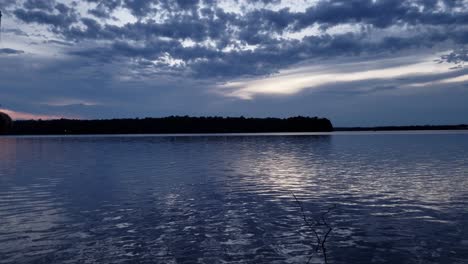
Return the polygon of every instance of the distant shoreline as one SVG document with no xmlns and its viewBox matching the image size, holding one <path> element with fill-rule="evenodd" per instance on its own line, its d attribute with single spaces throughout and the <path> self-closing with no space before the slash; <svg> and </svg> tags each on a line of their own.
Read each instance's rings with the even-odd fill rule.
<svg viewBox="0 0 468 264">
<path fill-rule="evenodd" d="M 110 138 L 114 137 L 118 138 L 123 137 L 259 137 L 292 136 L 300 137 L 305 136 L 315 136 L 320 137 L 327 136 L 354 135 L 383 135 L 387 134 L 394 135 L 411 135 L 430 134 L 434 135 L 439 134 L 468 134 L 468 129 L 466 130 L 408 130 L 378 131 L 343 131 L 321 132 L 269 132 L 247 133 L 158 133 L 152 134 L 148 133 L 134 134 L 26 134 L 16 135 L 12 134 L 0 135 L 0 140 L 2 137 L 9 138 L 7 137 L 20 138 L 44 138 L 67 137 L 71 138 L 78 137 L 88 137 L 92 138 L 99 137 Z"/>
<path fill-rule="evenodd" d="M 26 131 L 22 133 L 11 133 L 5 134 L 11 136 L 42 136 L 83 135 L 143 135 L 186 135 L 240 135 L 273 134 L 292 133 L 290 134 L 312 133 L 322 133 L 345 132 L 402 132 L 444 131 L 468 131 L 468 125 L 445 125 L 443 126 L 396 126 L 374 127 L 337 127 L 330 131 L 259 131 L 255 132 L 249 131 L 243 131 L 231 132 L 227 131 L 223 132 L 159 132 L 154 133 L 150 132 L 122 133 L 113 132 L 111 133 L 71 133 L 70 132 L 64 133 L 36 133 L 25 133 Z"/>
<path fill-rule="evenodd" d="M 387 126 L 365 127 L 334 127 L 334 131 L 338 132 L 343 131 L 343 132 L 364 131 L 418 131 L 451 130 L 468 130 L 468 124 L 461 124 L 459 125 L 425 125 L 403 126 Z"/>
<path fill-rule="evenodd" d="M 209 117 L 171 116 L 159 118 L 142 118 L 82 120 L 72 119 L 40 120 L 19 120 L 6 122 L 7 126 L 3 128 L 3 135 L 93 135 L 170 134 L 241 134 L 276 133 L 300 133 L 341 132 L 416 131 L 447 131 L 468 130 L 468 124 L 448 125 L 427 125 L 393 126 L 355 127 L 334 127 L 329 119 L 325 118 L 300 116 L 285 118 L 256 118 L 234 117 Z"/>
<path fill-rule="evenodd" d="M 133 134 L 177 134 L 232 133 L 261 133 L 302 132 L 333 132 L 333 124 L 326 118 L 300 116 L 287 118 L 256 118 L 234 117 L 201 117 L 179 116 L 171 116 L 160 118 L 150 118 L 91 120 L 73 120 L 69 119 L 47 120 L 32 120 L 14 121 L 11 127 L 8 131 L 7 135 L 68 135 Z"/>
</svg>

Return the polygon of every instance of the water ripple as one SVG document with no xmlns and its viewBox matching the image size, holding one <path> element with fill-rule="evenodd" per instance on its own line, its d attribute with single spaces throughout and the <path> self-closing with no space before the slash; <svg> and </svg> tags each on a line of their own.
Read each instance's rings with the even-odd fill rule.
<svg viewBox="0 0 468 264">
<path fill-rule="evenodd" d="M 305 223 L 292 193 L 301 201 L 308 217 L 317 218 L 332 205 L 337 206 L 327 217 L 334 229 L 327 245 L 331 263 L 465 263 L 468 259 L 468 205 L 468 134 L 387 134 L 347 135 L 313 136 L 254 136 L 158 137 L 151 136 L 125 137 L 18 137 L 0 138 L 0 263 L 305 263 L 311 255 L 311 263 L 323 263 L 322 256 L 314 252 L 315 236 Z"/>
</svg>

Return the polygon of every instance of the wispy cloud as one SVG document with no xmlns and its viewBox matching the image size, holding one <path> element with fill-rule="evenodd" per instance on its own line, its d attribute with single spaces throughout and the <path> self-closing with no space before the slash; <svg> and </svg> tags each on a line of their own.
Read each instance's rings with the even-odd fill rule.
<svg viewBox="0 0 468 264">
<path fill-rule="evenodd" d="M 53 100 L 48 101 L 42 104 L 44 104 L 44 105 L 60 107 L 71 106 L 96 106 L 100 104 L 93 101 L 84 100 L 76 99 L 55 99 Z"/>
<path fill-rule="evenodd" d="M 427 77 L 452 71 L 450 64 L 434 63 L 434 59 L 439 57 L 437 56 L 423 58 L 415 56 L 405 64 L 391 65 L 399 59 L 387 59 L 341 63 L 337 61 L 323 65 L 318 64 L 306 66 L 295 67 L 280 72 L 267 77 L 248 79 L 228 82 L 221 85 L 217 92 L 225 96 L 249 100 L 258 95 L 291 95 L 299 93 L 307 89 L 313 89 L 332 84 L 344 84 L 352 82 L 379 80 L 406 80 L 400 82 L 400 87 L 403 88 L 409 86 L 427 86 L 436 82 L 426 82 L 422 83 L 414 80 L 415 83 L 407 84 L 410 77 L 423 75 Z M 467 75 L 436 81 L 439 83 L 444 83 L 460 81 L 467 81 Z M 373 87 L 366 87 L 370 89 Z"/>
<path fill-rule="evenodd" d="M 65 118 L 72 118 L 60 115 L 48 115 L 31 113 L 21 112 L 8 109 L 0 109 L 0 112 L 3 112 L 9 115 L 12 119 L 17 120 L 40 120 L 38 119 L 47 120 Z"/>
<path fill-rule="evenodd" d="M 0 55 L 14 55 L 23 54 L 24 52 L 25 51 L 15 49 L 7 48 L 0 48 Z"/>
</svg>

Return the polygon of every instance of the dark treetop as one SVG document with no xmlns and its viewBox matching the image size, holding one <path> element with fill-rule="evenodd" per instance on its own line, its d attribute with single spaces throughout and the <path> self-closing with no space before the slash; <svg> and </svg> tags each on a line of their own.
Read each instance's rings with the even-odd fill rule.
<svg viewBox="0 0 468 264">
<path fill-rule="evenodd" d="M 2 112 L 0 112 L 0 134 L 4 134 L 7 133 L 10 128 L 12 123 L 12 119 L 6 114 Z"/>
<path fill-rule="evenodd" d="M 95 120 L 76 120 L 62 119 L 58 120 L 36 121 L 31 120 L 25 121 L 15 121 L 9 134 L 24 135 L 71 134 L 122 134 L 179 133 L 249 133 L 272 132 L 326 132 L 333 131 L 333 127 L 330 121 L 325 118 L 311 117 L 294 117 L 282 119 L 276 118 L 210 117 L 171 116 L 163 118 L 125 119 Z"/>
</svg>

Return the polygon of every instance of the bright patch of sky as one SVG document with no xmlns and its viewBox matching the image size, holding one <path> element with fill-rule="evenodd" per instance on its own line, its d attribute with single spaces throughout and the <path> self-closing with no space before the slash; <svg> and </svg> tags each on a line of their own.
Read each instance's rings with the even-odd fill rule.
<svg viewBox="0 0 468 264">
<path fill-rule="evenodd" d="M 287 69 L 268 77 L 234 81 L 229 82 L 219 86 L 223 90 L 218 90 L 222 95 L 247 100 L 251 100 L 260 95 L 291 95 L 299 93 L 306 89 L 316 89 L 326 85 L 341 83 L 348 83 L 366 80 L 389 80 L 402 79 L 408 82 L 406 79 L 414 76 L 425 75 L 433 75 L 453 72 L 451 64 L 434 63 L 442 54 L 426 57 L 414 56 L 412 59 L 418 62 L 406 64 L 380 68 L 383 65 L 388 65 L 397 59 L 393 58 L 391 59 L 375 60 L 364 62 L 349 62 L 345 63 L 335 62 L 332 66 L 328 65 L 314 65 L 294 67 Z M 402 89 L 413 87 L 429 86 L 435 84 L 463 82 L 468 80 L 468 74 L 456 77 L 443 79 L 432 82 L 422 82 L 417 80 L 407 83 L 402 82 L 398 88 Z"/>
</svg>

